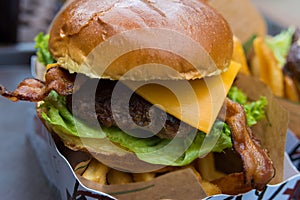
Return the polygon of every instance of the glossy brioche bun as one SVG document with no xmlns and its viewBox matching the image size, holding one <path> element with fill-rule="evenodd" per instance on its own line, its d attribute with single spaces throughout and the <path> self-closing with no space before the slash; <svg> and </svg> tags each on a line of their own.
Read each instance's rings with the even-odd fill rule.
<svg viewBox="0 0 300 200">
<path fill-rule="evenodd" d="M 67 69 L 71 72 L 83 73 L 92 78 L 105 78 L 116 80 L 121 78 L 133 80 L 149 80 L 156 79 L 179 80 L 187 80 L 201 78 L 221 73 L 227 69 L 232 55 L 233 43 L 232 39 L 233 37 L 230 27 L 223 17 L 212 8 L 205 3 L 199 0 L 157 0 L 153 1 L 141 0 L 103 0 L 99 1 L 91 0 L 74 0 L 62 9 L 53 21 L 50 30 L 49 50 L 53 56 L 61 66 Z M 199 53 L 192 50 L 188 53 L 193 60 L 187 60 L 175 53 L 160 49 L 148 48 L 136 50 L 127 53 L 110 62 L 109 67 L 100 65 L 90 64 L 91 63 L 102 63 L 107 62 L 100 59 L 96 59 L 98 53 L 103 51 L 97 47 L 114 36 L 127 31 L 139 30 L 148 28 L 170 30 L 180 34 L 191 39 L 203 48 L 206 57 L 210 56 L 215 65 L 213 66 L 206 61 L 201 62 L 200 71 L 194 67 L 192 63 L 198 62 L 199 58 Z M 136 66 L 150 63 L 156 63 L 165 65 L 176 70 L 176 73 L 171 73 L 160 66 L 148 65 L 138 69 L 124 78 L 123 75 Z M 118 46 L 110 48 L 109 55 L 114 54 Z M 169 41 L 184 45 L 179 41 L 172 41 L 172 37 Z M 146 38 L 149 41 L 154 38 Z M 153 43 L 158 42 L 153 40 Z"/>
</svg>

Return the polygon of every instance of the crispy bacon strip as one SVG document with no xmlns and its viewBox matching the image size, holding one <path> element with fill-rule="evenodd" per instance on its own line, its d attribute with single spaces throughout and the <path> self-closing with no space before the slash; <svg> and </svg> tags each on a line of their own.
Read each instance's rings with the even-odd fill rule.
<svg viewBox="0 0 300 200">
<path fill-rule="evenodd" d="M 60 94 L 60 95 L 65 96 L 69 95 L 73 93 L 73 89 L 76 76 L 76 74 L 71 74 L 65 69 L 58 67 L 54 67 L 49 69 L 48 70 L 45 77 L 47 89 L 50 93 L 51 90 L 54 90 Z"/>
<path fill-rule="evenodd" d="M 236 152 L 239 153 L 243 161 L 244 174 L 244 181 L 245 187 L 251 186 L 252 187 L 260 190 L 264 188 L 267 183 L 271 180 L 274 175 L 274 168 L 266 150 L 262 148 L 258 140 L 256 140 L 247 124 L 246 117 L 243 107 L 237 103 L 233 102 L 227 98 L 222 109 L 223 113 L 218 117 L 225 119 L 231 129 L 233 145 Z M 20 83 L 15 91 L 10 92 L 2 86 L 0 86 L 0 94 L 5 97 L 13 101 L 21 100 L 37 102 L 43 100 L 48 95 L 51 90 L 54 90 L 64 96 L 72 94 L 74 88 L 75 74 L 71 75 L 66 70 L 59 67 L 54 67 L 47 70 L 45 82 L 35 79 L 26 79 Z M 237 176 L 228 176 L 225 178 L 235 177 L 239 177 Z"/>
<path fill-rule="evenodd" d="M 37 102 L 42 100 L 48 95 L 51 90 L 55 90 L 57 92 L 61 95 L 65 96 L 71 94 L 72 95 L 75 78 L 76 75 L 69 74 L 65 69 L 58 67 L 54 67 L 47 70 L 45 78 L 45 82 L 32 78 L 23 80 L 18 86 L 17 89 L 12 92 L 9 91 L 4 87 L 0 85 L 0 95 L 1 95 L 13 101 L 23 100 L 26 101 Z"/>
<path fill-rule="evenodd" d="M 45 85 L 42 81 L 35 79 L 25 79 L 20 83 L 15 91 L 11 92 L 1 85 L 0 86 L 0 94 L 5 97 L 11 100 L 12 101 L 24 100 L 25 101 L 40 101 L 44 95 L 45 93 Z"/>
<path fill-rule="evenodd" d="M 273 177 L 275 173 L 272 162 L 266 150 L 262 148 L 259 141 L 253 136 L 251 129 L 247 125 L 246 115 L 242 106 L 235 102 L 234 102 L 227 98 L 225 102 L 222 110 L 226 112 L 225 119 L 226 123 L 228 124 L 231 130 L 233 145 L 236 152 L 240 154 L 243 162 L 244 173 L 244 187 L 247 188 L 250 186 L 255 189 L 262 190 L 265 186 Z M 236 176 L 229 176 L 224 177 L 225 179 L 236 178 Z M 221 180 L 219 180 L 214 183 L 216 183 Z M 235 181 L 231 181 L 234 183 Z"/>
</svg>

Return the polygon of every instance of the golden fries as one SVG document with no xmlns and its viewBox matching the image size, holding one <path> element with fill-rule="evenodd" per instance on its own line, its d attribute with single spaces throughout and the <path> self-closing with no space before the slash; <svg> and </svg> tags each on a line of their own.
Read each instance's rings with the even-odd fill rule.
<svg viewBox="0 0 300 200">
<path fill-rule="evenodd" d="M 197 170 L 201 172 L 201 176 L 202 176 L 204 180 L 211 181 L 215 179 L 217 179 L 223 176 L 225 176 L 226 175 L 220 172 L 215 169 L 214 158 L 212 153 L 211 153 L 204 157 L 205 158 L 197 159 L 196 161 L 197 167 L 196 165 Z"/>
<path fill-rule="evenodd" d="M 93 158 L 86 169 L 82 175 L 82 177 L 83 177 L 94 182 L 96 182 L 101 184 L 105 184 L 107 183 L 106 178 L 106 176 L 109 170 L 109 168 L 103 164 L 94 159 Z"/>
<path fill-rule="evenodd" d="M 294 83 L 294 82 L 289 76 L 285 75 L 284 77 L 285 91 L 285 97 L 290 100 L 295 101 L 300 101 L 299 99 L 300 97 L 298 95 L 297 89 Z"/>
<path fill-rule="evenodd" d="M 203 189 L 207 195 L 213 195 L 223 193 L 218 186 L 203 179 L 198 169 L 199 162 L 197 161 L 183 167 L 176 167 L 168 166 L 157 170 L 152 172 L 138 173 L 131 173 L 119 171 L 108 167 L 93 158 L 92 160 L 86 161 L 78 164 L 74 169 L 77 175 L 96 183 L 104 185 L 125 184 L 129 183 L 150 181 L 161 175 L 172 172 L 178 170 L 188 168 L 192 169 L 193 172 L 197 178 Z M 201 159 L 196 159 L 199 160 Z"/>
<path fill-rule="evenodd" d="M 129 173 L 124 172 L 115 170 L 116 169 L 110 169 L 110 170 L 107 175 L 107 180 L 108 184 L 124 184 L 133 182 L 133 180 L 131 174 Z"/>
<path fill-rule="evenodd" d="M 243 74 L 249 75 L 250 73 L 249 68 L 248 66 L 246 57 L 244 51 L 241 41 L 236 37 L 233 38 L 234 44 L 233 52 L 232 59 L 232 60 L 237 62 L 241 64 L 241 67 L 240 72 L 245 73 Z"/>
<path fill-rule="evenodd" d="M 300 101 L 300 97 L 297 91 L 297 87 L 294 81 L 288 75 L 284 75 L 283 71 L 278 62 L 274 54 L 270 48 L 266 44 L 262 37 L 257 37 L 253 42 L 254 55 L 250 61 L 250 69 L 252 75 L 259 78 L 263 82 L 269 87 L 276 96 L 283 97 L 290 100 L 298 102 Z"/>
<path fill-rule="evenodd" d="M 263 39 L 259 37 L 254 40 L 253 44 L 255 55 L 256 55 L 258 59 L 259 77 L 261 81 L 268 85 L 274 94 L 278 96 L 283 97 L 284 95 L 284 91 L 283 74 L 282 70 L 272 51 L 268 47 L 265 43 Z"/>
<path fill-rule="evenodd" d="M 260 73 L 259 58 L 256 56 L 254 56 L 250 61 L 251 71 L 250 73 L 255 77 L 260 77 Z"/>
<path fill-rule="evenodd" d="M 201 185 L 203 188 L 205 192 L 208 196 L 219 194 L 223 193 L 222 192 L 220 188 L 216 185 L 212 183 L 206 181 L 202 181 L 201 184 Z"/>
<path fill-rule="evenodd" d="M 154 172 L 150 172 L 146 173 L 134 173 L 133 176 L 133 180 L 136 182 L 142 182 L 149 181 L 154 179 L 156 175 Z"/>
</svg>

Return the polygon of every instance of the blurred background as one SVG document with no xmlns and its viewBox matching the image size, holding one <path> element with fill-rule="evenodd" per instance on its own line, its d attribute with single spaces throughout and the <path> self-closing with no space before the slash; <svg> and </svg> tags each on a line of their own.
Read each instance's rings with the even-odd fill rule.
<svg viewBox="0 0 300 200">
<path fill-rule="evenodd" d="M 55 14 L 63 3 L 63 0 L 2 0 L 0 3 L 0 43 L 5 44 L 9 44 L 19 42 L 32 42 L 35 35 L 41 31 L 46 32 Z"/>
<path fill-rule="evenodd" d="M 1 0 L 0 3 L 0 65 L 17 64 L 29 64 L 31 55 L 35 54 L 34 41 L 34 37 L 40 32 L 47 32 L 53 18 L 65 1 L 63 0 Z"/>
<path fill-rule="evenodd" d="M 13 44 L 19 42 L 32 42 L 35 35 L 41 31 L 46 32 L 54 16 L 65 1 L 66 0 L 2 0 L 0 3 L 0 44 L 3 45 Z M 284 28 L 290 25 L 300 25 L 299 14 L 300 1 L 296 0 L 251 0 L 258 9 L 268 20 L 268 30 L 270 34 L 277 33 L 282 27 Z"/>
</svg>

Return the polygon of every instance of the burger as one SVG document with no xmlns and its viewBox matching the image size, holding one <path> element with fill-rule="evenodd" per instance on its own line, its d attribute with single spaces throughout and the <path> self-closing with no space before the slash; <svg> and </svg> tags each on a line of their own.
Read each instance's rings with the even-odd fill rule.
<svg viewBox="0 0 300 200">
<path fill-rule="evenodd" d="M 290 49 L 289 47 L 288 53 L 286 58 L 286 62 L 283 69 L 284 74 L 289 77 L 293 82 L 297 91 L 298 96 L 298 100 L 299 102 L 300 90 L 300 76 L 299 53 L 300 49 L 299 44 L 300 36 L 300 32 L 299 28 L 295 30 L 294 31 L 291 38 Z"/>
<path fill-rule="evenodd" d="M 205 3 L 197 0 L 173 1 L 174 0 L 156 1 L 128 0 L 114 1 L 74 0 L 62 8 L 51 25 L 48 38 L 41 35 L 37 39 L 40 57 L 47 69 L 43 80 L 31 78 L 23 80 L 13 93 L 1 86 L 0 91 L 1 95 L 14 101 L 23 100 L 37 102 L 37 114 L 54 137 L 58 137 L 68 148 L 77 151 L 85 151 L 104 164 L 116 169 L 128 172 L 146 172 L 166 166 L 185 166 L 211 152 L 222 152 L 227 149 L 234 149 L 239 155 L 243 163 L 243 184 L 250 188 L 263 189 L 275 174 L 272 162 L 267 152 L 256 138 L 249 127 L 261 117 L 264 108 L 257 105 L 259 111 L 252 115 L 245 112 L 246 105 L 242 106 L 238 102 L 245 104 L 245 97 L 236 90 L 230 90 L 232 100 L 226 97 L 239 69 L 239 64 L 232 61 L 233 46 L 233 35 L 228 24 L 220 14 Z"/>
</svg>

